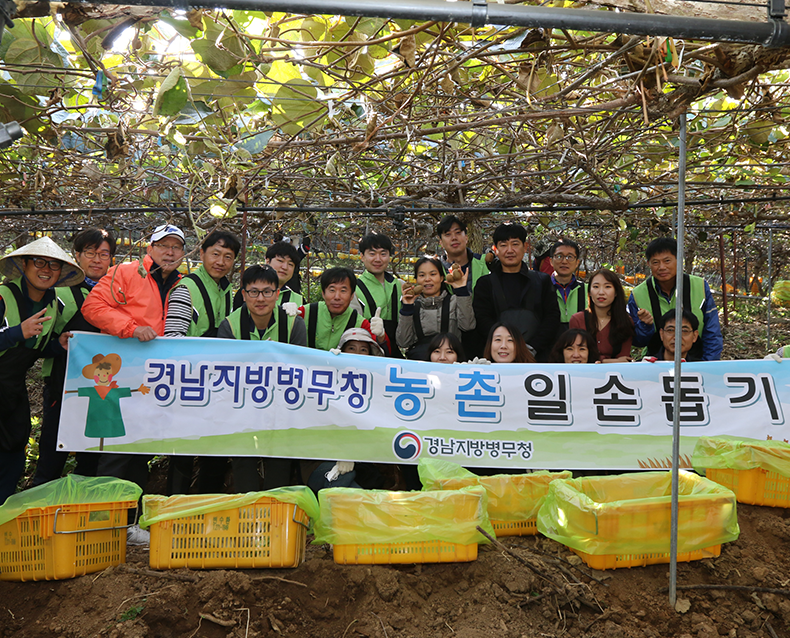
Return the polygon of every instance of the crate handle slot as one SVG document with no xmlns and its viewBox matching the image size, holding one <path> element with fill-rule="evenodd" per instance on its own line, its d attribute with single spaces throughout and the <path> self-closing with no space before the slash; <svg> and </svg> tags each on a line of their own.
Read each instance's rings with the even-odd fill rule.
<svg viewBox="0 0 790 638">
<path fill-rule="evenodd" d="M 73 534 L 97 531 L 105 531 L 119 529 L 126 529 L 135 524 L 131 523 L 125 525 L 107 527 L 67 531 L 57 531 L 57 521 L 61 508 L 58 508 L 55 512 L 53 527 L 53 534 Z M 135 506 L 135 514 L 132 520 L 136 522 L 138 512 L 139 504 Z"/>
<path fill-rule="evenodd" d="M 298 506 L 294 505 L 293 515 L 292 518 L 293 522 L 294 522 L 302 526 L 307 530 L 309 530 L 309 524 L 305 524 L 303 521 L 299 520 L 296 519 L 296 515 L 298 507 Z"/>
</svg>

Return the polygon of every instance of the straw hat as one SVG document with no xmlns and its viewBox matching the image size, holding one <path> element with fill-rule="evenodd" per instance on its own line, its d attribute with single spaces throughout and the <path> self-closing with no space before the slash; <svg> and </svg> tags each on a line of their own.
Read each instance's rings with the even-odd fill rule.
<svg viewBox="0 0 790 638">
<path fill-rule="evenodd" d="M 338 345 L 338 349 L 342 350 L 343 346 L 350 341 L 362 341 L 371 344 L 370 351 L 371 355 L 378 356 L 384 356 L 384 353 L 382 349 L 369 332 L 363 328 L 355 327 L 345 331 L 342 335 Z"/>
<path fill-rule="evenodd" d="M 24 258 L 42 257 L 49 260 L 56 259 L 64 263 L 58 281 L 52 286 L 71 286 L 82 282 L 85 277 L 84 273 L 75 261 L 49 237 L 42 237 L 22 247 L 0 259 L 0 274 L 7 279 L 16 279 L 24 274 Z"/>
<path fill-rule="evenodd" d="M 121 368 L 122 362 L 121 358 L 118 354 L 112 353 L 107 355 L 97 354 L 92 359 L 92 363 L 85 366 L 82 371 L 83 376 L 88 379 L 93 379 L 96 366 L 101 363 L 108 363 L 111 367 L 111 375 L 115 376 Z"/>
</svg>

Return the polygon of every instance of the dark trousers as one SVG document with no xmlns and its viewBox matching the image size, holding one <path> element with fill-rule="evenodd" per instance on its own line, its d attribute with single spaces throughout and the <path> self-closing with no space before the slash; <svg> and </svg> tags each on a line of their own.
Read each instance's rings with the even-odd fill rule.
<svg viewBox="0 0 790 638">
<path fill-rule="evenodd" d="M 43 392 L 43 415 L 39 440 L 39 456 L 34 476 L 32 480 L 32 487 L 60 478 L 69 455 L 68 452 L 57 451 L 59 421 L 62 407 L 63 380 L 59 377 L 60 382 L 52 376 L 46 382 Z M 99 460 L 100 454 L 89 452 L 80 452 L 76 454 L 77 463 L 74 473 L 84 476 L 95 476 Z"/>
<path fill-rule="evenodd" d="M 196 493 L 203 494 L 225 493 L 225 478 L 228 462 L 227 457 L 209 457 L 171 456 L 168 460 L 168 466 L 167 489 L 168 495 L 179 494 L 189 494 L 192 484 L 194 462 L 197 457 L 198 473 L 196 485 Z"/>
<path fill-rule="evenodd" d="M 246 457 L 233 457 L 232 466 L 234 489 L 235 493 L 243 493 L 261 490 L 259 464 L 263 459 L 264 472 L 263 485 L 262 489 L 267 490 L 295 484 L 292 479 L 293 459 Z"/>
<path fill-rule="evenodd" d="M 25 462 L 25 452 L 24 451 L 10 452 L 0 451 L 0 506 L 4 503 L 7 498 L 15 493 L 17 484 L 24 472 Z"/>
</svg>

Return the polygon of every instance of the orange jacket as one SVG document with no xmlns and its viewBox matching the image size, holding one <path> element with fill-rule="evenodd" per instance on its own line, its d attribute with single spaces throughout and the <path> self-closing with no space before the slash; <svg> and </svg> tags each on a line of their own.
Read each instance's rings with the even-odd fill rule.
<svg viewBox="0 0 790 638">
<path fill-rule="evenodd" d="M 97 284 L 88 295 L 82 306 L 83 317 L 90 323 L 100 329 L 102 333 L 114 335 L 123 338 L 130 338 L 138 327 L 149 326 L 155 330 L 158 335 L 163 336 L 167 308 L 163 306 L 158 285 L 149 273 L 154 261 L 147 254 L 143 260 L 143 266 L 147 274 L 143 278 L 138 271 L 139 260 L 114 266 Z"/>
</svg>

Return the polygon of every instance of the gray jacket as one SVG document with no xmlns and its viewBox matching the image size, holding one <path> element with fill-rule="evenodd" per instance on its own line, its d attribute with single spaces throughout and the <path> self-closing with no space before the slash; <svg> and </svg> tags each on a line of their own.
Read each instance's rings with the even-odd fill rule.
<svg viewBox="0 0 790 638">
<path fill-rule="evenodd" d="M 423 334 L 427 336 L 432 336 L 441 332 L 442 309 L 444 304 L 444 299 L 450 294 L 444 290 L 438 297 L 418 297 L 414 304 L 402 304 L 396 334 L 397 345 L 403 349 L 407 349 L 415 345 L 419 339 L 415 328 L 414 313 L 418 311 Z M 449 308 L 449 325 L 448 330 L 460 338 L 462 331 L 467 332 L 473 330 L 476 326 L 476 322 L 472 304 L 472 298 L 467 291 L 462 289 L 459 294 L 450 295 Z"/>
</svg>

